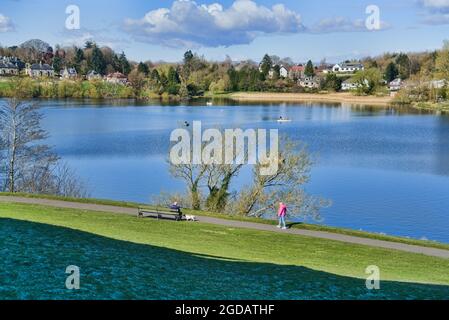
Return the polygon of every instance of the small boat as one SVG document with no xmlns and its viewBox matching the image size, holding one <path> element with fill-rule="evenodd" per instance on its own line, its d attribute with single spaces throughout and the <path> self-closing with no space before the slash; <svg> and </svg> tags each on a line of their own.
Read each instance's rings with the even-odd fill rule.
<svg viewBox="0 0 449 320">
<path fill-rule="evenodd" d="M 280 123 L 290 122 L 293 120 L 286 118 L 281 117 L 276 121 Z"/>
<path fill-rule="evenodd" d="M 211 102 L 207 102 L 206 105 L 209 106 L 213 106 L 213 103 Z"/>
</svg>

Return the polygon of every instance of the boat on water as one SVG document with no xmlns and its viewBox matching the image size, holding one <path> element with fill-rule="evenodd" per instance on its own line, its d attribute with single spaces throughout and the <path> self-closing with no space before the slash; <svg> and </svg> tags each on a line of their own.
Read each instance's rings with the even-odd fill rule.
<svg viewBox="0 0 449 320">
<path fill-rule="evenodd" d="M 207 102 L 206 105 L 209 106 L 213 106 L 213 103 L 211 102 Z"/>
<path fill-rule="evenodd" d="M 276 121 L 280 123 L 290 122 L 293 120 L 286 118 L 281 117 Z"/>
</svg>

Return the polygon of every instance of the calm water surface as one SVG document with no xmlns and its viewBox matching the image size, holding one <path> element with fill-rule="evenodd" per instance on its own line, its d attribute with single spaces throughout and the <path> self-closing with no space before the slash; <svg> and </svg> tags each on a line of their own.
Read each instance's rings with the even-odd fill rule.
<svg viewBox="0 0 449 320">
<path fill-rule="evenodd" d="M 165 159 L 168 153 L 170 132 L 185 121 L 202 120 L 203 127 L 242 128 L 278 128 L 280 133 L 305 142 L 316 159 L 311 182 L 307 187 L 309 192 L 333 200 L 333 205 L 322 212 L 324 224 L 396 235 L 449 242 L 449 117 L 435 114 L 419 114 L 410 110 L 396 111 L 390 108 L 357 107 L 348 105 L 296 104 L 271 104 L 233 105 L 227 102 L 207 108 L 200 100 L 192 105 L 162 105 L 158 103 L 139 105 L 131 101 L 108 103 L 69 101 L 42 101 L 45 116 L 44 127 L 52 134 L 49 143 L 55 145 L 57 152 L 88 182 L 92 197 L 145 202 L 150 201 L 150 197 L 164 191 L 183 191 L 183 185 L 170 177 Z M 243 172 L 234 189 L 248 182 L 248 172 Z M 278 124 L 275 120 L 281 116 L 292 118 L 292 123 Z"/>
</svg>

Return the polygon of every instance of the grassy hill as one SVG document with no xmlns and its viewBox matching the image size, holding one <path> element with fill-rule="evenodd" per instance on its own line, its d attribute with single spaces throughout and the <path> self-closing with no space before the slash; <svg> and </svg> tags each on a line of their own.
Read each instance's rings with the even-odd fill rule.
<svg viewBox="0 0 449 320">
<path fill-rule="evenodd" d="M 1 253 L 0 272 L 3 282 L 0 286 L 0 298 L 73 299 L 382 299 L 447 298 L 449 294 L 449 280 L 447 276 L 449 260 L 396 251 L 342 243 L 293 235 L 243 229 L 238 229 L 206 224 L 138 219 L 131 216 L 20 204 L 5 203 L 0 206 L 0 249 Z M 81 291 L 72 292 L 65 289 L 65 267 L 75 264 L 81 268 Z M 370 265 L 377 265 L 381 271 L 381 291 L 368 291 L 365 286 L 365 268 Z"/>
</svg>

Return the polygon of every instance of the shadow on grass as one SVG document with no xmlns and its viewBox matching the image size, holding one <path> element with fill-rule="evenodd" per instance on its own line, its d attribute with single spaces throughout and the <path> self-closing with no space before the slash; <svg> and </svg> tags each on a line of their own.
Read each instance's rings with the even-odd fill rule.
<svg viewBox="0 0 449 320">
<path fill-rule="evenodd" d="M 382 281 L 380 290 L 374 292 L 366 289 L 364 280 L 317 271 L 303 267 L 233 260 L 210 256 L 183 252 L 170 249 L 121 241 L 71 229 L 9 219 L 0 219 L 0 299 L 430 299 L 447 299 L 449 295 L 449 286 L 429 285 Z M 75 265 L 81 268 L 81 291 L 70 291 L 65 288 L 66 275 L 65 270 L 68 265 Z"/>
</svg>

